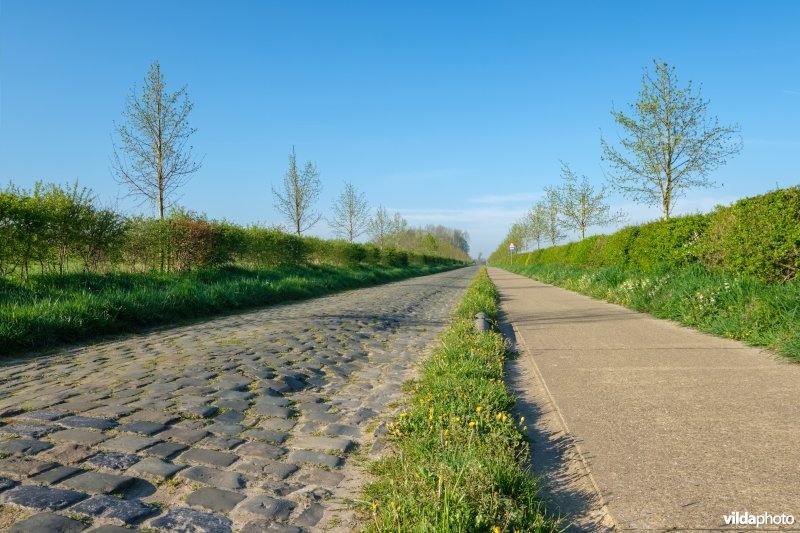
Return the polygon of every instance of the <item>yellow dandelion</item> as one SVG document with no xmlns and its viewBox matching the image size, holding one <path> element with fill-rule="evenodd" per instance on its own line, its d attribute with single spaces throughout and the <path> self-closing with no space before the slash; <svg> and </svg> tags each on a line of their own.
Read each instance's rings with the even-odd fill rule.
<svg viewBox="0 0 800 533">
<path fill-rule="evenodd" d="M 470 427 L 474 427 L 476 424 L 476 422 L 472 421 L 470 421 L 469 424 Z"/>
<path fill-rule="evenodd" d="M 480 413 L 482 411 L 483 407 L 479 405 L 479 406 L 476 407 L 476 412 Z"/>
</svg>

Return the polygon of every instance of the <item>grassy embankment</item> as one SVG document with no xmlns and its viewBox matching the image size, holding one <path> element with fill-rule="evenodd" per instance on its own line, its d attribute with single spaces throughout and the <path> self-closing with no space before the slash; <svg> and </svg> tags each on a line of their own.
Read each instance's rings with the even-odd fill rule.
<svg viewBox="0 0 800 533">
<path fill-rule="evenodd" d="M 376 265 L 346 266 L 318 265 L 300 265 L 265 268 L 223 267 L 184 272 L 156 273 L 79 274 L 32 276 L 27 282 L 0 279 L 0 356 L 84 340 L 94 339 L 104 335 L 135 331 L 150 327 L 206 317 L 225 312 L 269 304 L 318 296 L 342 290 L 363 287 L 446 270 L 462 265 L 454 262 L 448 265 L 412 265 L 395 267 Z"/>
<path fill-rule="evenodd" d="M 800 187 L 792 187 L 739 201 L 706 214 L 681 217 L 625 228 L 611 235 L 597 235 L 580 241 L 518 255 L 513 265 L 501 264 L 504 268 L 558 286 L 645 312 L 714 334 L 769 348 L 793 360 L 800 360 L 800 197 Z M 493 257 L 494 265 L 505 259 L 506 254 L 499 251 Z"/>
<path fill-rule="evenodd" d="M 464 296 L 453 323 L 441 339 L 440 346 L 424 365 L 420 379 L 413 383 L 408 409 L 388 425 L 393 452 L 371 466 L 371 471 L 379 479 L 365 487 L 364 511 L 370 516 L 369 530 L 382 532 L 411 531 L 554 531 L 558 523 L 545 514 L 541 501 L 537 498 L 538 486 L 527 470 L 528 447 L 520 430 L 526 421 L 512 417 L 513 397 L 503 383 L 503 363 L 507 353 L 507 344 L 498 332 L 475 333 L 473 316 L 481 310 L 495 320 L 498 293 L 483 268 Z"/>
<path fill-rule="evenodd" d="M 748 276 L 736 276 L 720 272 L 712 272 L 699 265 L 676 268 L 667 266 L 649 271 L 617 267 L 586 267 L 570 265 L 534 264 L 520 266 L 503 265 L 506 269 L 547 283 L 666 319 L 670 319 L 705 332 L 743 341 L 754 346 L 767 347 L 791 359 L 800 361 L 800 284 L 793 282 L 780 285 L 766 284 Z"/>
</svg>

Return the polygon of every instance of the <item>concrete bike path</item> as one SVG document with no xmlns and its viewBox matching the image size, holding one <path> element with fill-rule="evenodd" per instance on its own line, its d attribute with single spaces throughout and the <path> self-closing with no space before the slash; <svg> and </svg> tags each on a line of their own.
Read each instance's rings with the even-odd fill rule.
<svg viewBox="0 0 800 533">
<path fill-rule="evenodd" d="M 528 427 L 533 443 L 534 470 L 544 478 L 554 503 L 574 517 L 577 530 L 755 530 L 755 526 L 725 525 L 724 516 L 734 512 L 794 516 L 794 526 L 761 525 L 758 530 L 800 530 L 800 366 L 779 360 L 775 355 L 731 340 L 717 338 L 492 267 L 490 274 L 500 292 L 505 320 L 512 325 L 521 355 L 510 370 L 511 380 L 521 395 L 520 404 L 538 418 Z"/>
</svg>

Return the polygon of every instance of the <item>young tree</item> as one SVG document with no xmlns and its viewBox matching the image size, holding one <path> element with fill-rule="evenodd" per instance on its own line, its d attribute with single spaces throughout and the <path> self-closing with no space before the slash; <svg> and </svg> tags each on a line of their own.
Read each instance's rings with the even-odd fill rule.
<svg viewBox="0 0 800 533">
<path fill-rule="evenodd" d="M 528 240 L 531 242 L 536 241 L 537 250 L 541 248 L 541 242 L 543 238 L 547 236 L 547 211 L 544 201 L 539 201 L 530 209 L 526 215 L 524 223 L 527 231 Z"/>
<path fill-rule="evenodd" d="M 700 90 L 693 92 L 691 81 L 684 89 L 679 86 L 674 67 L 654 61 L 654 76 L 645 70 L 638 101 L 631 105 L 630 115 L 612 110 L 613 117 L 625 132 L 625 137 L 620 139 L 621 151 L 609 145 L 605 139 L 601 139 L 604 160 L 617 170 L 610 177 L 615 188 L 635 201 L 661 206 L 663 219 L 668 219 L 674 206 L 674 200 L 685 193 L 689 188 L 714 186 L 708 174 L 739 152 L 742 146 L 738 125 L 720 126 L 717 118 L 708 116 L 708 101 L 701 99 Z"/>
<path fill-rule="evenodd" d="M 512 243 L 514 243 L 518 252 L 520 252 L 527 248 L 529 240 L 528 233 L 528 229 L 523 221 L 519 221 L 512 224 L 512 225 L 507 236 L 507 241 L 506 246 Z"/>
<path fill-rule="evenodd" d="M 173 94 L 168 91 L 158 61 L 151 64 L 140 95 L 134 87 L 129 95 L 123 115 L 125 123 L 115 127 L 119 143 L 112 137 L 113 152 L 112 169 L 118 181 L 128 187 L 133 195 L 143 196 L 157 207 L 160 220 L 164 218 L 165 209 L 176 190 L 187 182 L 190 175 L 201 168 L 201 163 L 195 160 L 192 153 L 193 146 L 188 145 L 189 137 L 197 130 L 189 126 L 188 116 L 194 106 L 188 98 L 186 85 Z"/>
<path fill-rule="evenodd" d="M 389 236 L 390 240 L 394 246 L 400 246 L 403 234 L 408 232 L 408 224 L 407 220 L 403 218 L 399 212 L 395 212 L 389 222 Z"/>
<path fill-rule="evenodd" d="M 544 233 L 549 238 L 551 245 L 555 246 L 559 240 L 564 239 L 564 235 L 562 225 L 560 218 L 560 214 L 556 189 L 549 187 L 545 189 L 546 196 L 544 200 L 540 201 L 544 223 Z"/>
<path fill-rule="evenodd" d="M 621 212 L 611 213 L 610 207 L 606 202 L 606 191 L 604 186 L 598 191 L 591 185 L 587 176 L 583 175 L 579 178 L 566 162 L 562 162 L 562 177 L 565 183 L 554 191 L 563 226 L 569 229 L 580 231 L 581 239 L 585 239 L 585 232 L 587 227 L 598 225 L 602 226 L 622 221 L 626 216 Z"/>
<path fill-rule="evenodd" d="M 328 221 L 336 234 L 352 242 L 367 230 L 369 222 L 369 208 L 364 193 L 360 193 L 350 182 L 345 182 L 345 188 L 333 204 L 333 218 Z"/>
<path fill-rule="evenodd" d="M 387 209 L 383 206 L 379 206 L 376 211 L 375 216 L 369 220 L 367 229 L 372 241 L 382 249 L 387 243 L 389 237 L 391 221 L 389 217 Z"/>
<path fill-rule="evenodd" d="M 322 215 L 313 210 L 313 205 L 319 196 L 322 186 L 316 166 L 313 162 L 306 162 L 302 170 L 298 170 L 294 146 L 289 157 L 289 166 L 282 182 L 281 188 L 277 190 L 273 186 L 272 190 L 274 197 L 274 207 L 289 220 L 295 232 L 298 236 L 312 227 L 320 220 Z"/>
</svg>

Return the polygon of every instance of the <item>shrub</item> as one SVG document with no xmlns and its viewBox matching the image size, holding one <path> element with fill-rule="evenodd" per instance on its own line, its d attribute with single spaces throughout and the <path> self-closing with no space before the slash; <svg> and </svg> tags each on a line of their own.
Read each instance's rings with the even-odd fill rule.
<svg viewBox="0 0 800 533">
<path fill-rule="evenodd" d="M 765 282 L 783 282 L 795 278 L 800 270 L 800 187 L 792 187 L 751 198 L 743 199 L 728 207 L 717 207 L 711 214 L 686 216 L 624 228 L 608 236 L 595 236 L 576 242 L 518 255 L 514 263 L 527 265 L 550 264 L 603 267 L 610 266 L 652 270 L 660 266 L 677 267 L 694 264 L 739 275 L 749 275 Z M 493 261 L 501 260 L 507 263 L 507 257 L 500 250 L 495 252 Z"/>
<path fill-rule="evenodd" d="M 700 248 L 703 261 L 712 268 L 752 275 L 762 280 L 772 282 L 784 281 L 796 277 L 800 266 L 800 187 L 792 187 L 760 196 L 741 200 L 728 207 L 721 207 L 709 216 L 709 226 Z"/>
<path fill-rule="evenodd" d="M 677 266 L 695 262 L 698 258 L 698 244 L 702 239 L 708 225 L 708 215 L 691 215 L 645 224 L 638 226 L 638 231 L 628 250 L 628 257 L 627 266 L 645 269 L 650 269 L 659 263 L 665 263 Z"/>
</svg>

